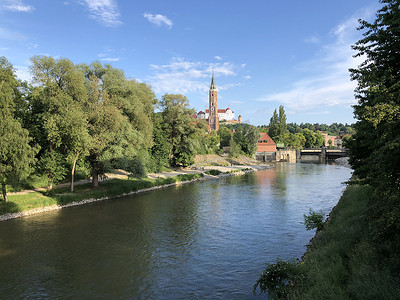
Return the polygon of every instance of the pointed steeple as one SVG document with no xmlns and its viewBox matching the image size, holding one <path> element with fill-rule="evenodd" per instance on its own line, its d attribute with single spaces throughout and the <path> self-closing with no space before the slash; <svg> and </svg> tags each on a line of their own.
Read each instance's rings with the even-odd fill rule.
<svg viewBox="0 0 400 300">
<path fill-rule="evenodd" d="M 210 90 L 215 90 L 216 91 L 217 90 L 215 85 L 214 78 L 214 72 L 213 70 L 211 83 L 210 87 Z"/>
</svg>

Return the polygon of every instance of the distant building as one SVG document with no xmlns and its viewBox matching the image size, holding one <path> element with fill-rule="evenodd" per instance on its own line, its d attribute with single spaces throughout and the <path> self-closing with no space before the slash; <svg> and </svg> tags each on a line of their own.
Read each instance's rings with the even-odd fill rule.
<svg viewBox="0 0 400 300">
<path fill-rule="evenodd" d="M 321 133 L 325 140 L 324 146 L 325 145 L 326 147 L 331 146 L 333 146 L 339 148 L 341 148 L 343 143 L 342 140 L 343 139 L 339 136 L 331 136 L 326 133 L 322 132 Z M 331 142 L 331 144 L 329 144 L 329 139 Z"/>
<path fill-rule="evenodd" d="M 277 148 L 276 149 L 276 144 L 268 134 L 264 132 L 262 132 L 261 134 L 260 132 L 260 137 L 257 142 L 257 152 L 276 152 Z"/>
<path fill-rule="evenodd" d="M 219 121 L 230 121 L 235 120 L 235 115 L 233 111 L 229 108 L 225 109 L 218 109 L 218 117 Z M 204 113 L 203 111 L 198 112 L 197 117 L 199 119 L 208 119 L 210 110 L 208 109 L 206 109 Z"/>
<path fill-rule="evenodd" d="M 272 161 L 276 159 L 276 153 L 277 149 L 276 144 L 268 134 L 264 132 L 262 132 L 257 142 L 256 159 L 263 161 Z"/>
<path fill-rule="evenodd" d="M 209 132 L 214 131 L 212 130 L 218 131 L 219 129 L 219 120 L 218 116 L 217 99 L 217 91 L 214 80 L 214 75 L 213 73 L 209 92 L 209 114 L 208 116 Z"/>
<path fill-rule="evenodd" d="M 237 122 L 235 119 L 235 115 L 233 111 L 229 107 L 226 109 L 217 109 L 217 89 L 215 84 L 214 75 L 213 73 L 210 86 L 209 95 L 209 108 L 204 111 L 197 112 L 196 118 L 202 120 L 207 120 L 210 133 L 212 130 L 219 131 L 219 121 L 226 122 L 227 124 L 242 123 L 242 118 L 239 114 Z"/>
</svg>

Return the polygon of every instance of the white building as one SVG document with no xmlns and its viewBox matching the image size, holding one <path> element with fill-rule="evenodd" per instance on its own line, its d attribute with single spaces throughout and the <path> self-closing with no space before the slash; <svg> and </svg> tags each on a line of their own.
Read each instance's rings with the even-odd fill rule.
<svg viewBox="0 0 400 300">
<path fill-rule="evenodd" d="M 231 121 L 235 120 L 235 116 L 233 111 L 229 108 L 225 109 L 218 109 L 218 115 L 219 121 Z M 206 109 L 205 112 L 201 111 L 197 114 L 197 119 L 208 119 L 209 117 L 209 109 Z"/>
</svg>

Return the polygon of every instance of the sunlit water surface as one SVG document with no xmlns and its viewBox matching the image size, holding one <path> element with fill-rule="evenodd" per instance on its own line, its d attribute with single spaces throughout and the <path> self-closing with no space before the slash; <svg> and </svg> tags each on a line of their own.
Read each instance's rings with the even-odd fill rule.
<svg viewBox="0 0 400 300">
<path fill-rule="evenodd" d="M 336 165 L 310 164 L 278 164 L 275 168 L 245 175 L 184 185 L 132 196 L 4 222 L 0 223 L 0 299 L 27 299 L 48 298 L 71 299 L 254 299 L 266 297 L 252 295 L 252 287 L 267 262 L 272 262 L 277 258 L 300 258 L 306 249 L 306 245 L 315 233 L 304 230 L 303 216 L 311 208 L 329 213 L 331 209 L 338 201 L 344 188 L 343 182 L 349 179 L 352 170 Z"/>
</svg>

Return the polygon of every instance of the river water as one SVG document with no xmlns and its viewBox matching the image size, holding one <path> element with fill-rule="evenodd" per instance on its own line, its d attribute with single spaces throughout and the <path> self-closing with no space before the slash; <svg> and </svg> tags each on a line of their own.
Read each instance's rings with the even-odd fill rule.
<svg viewBox="0 0 400 300">
<path fill-rule="evenodd" d="M 344 189 L 343 182 L 349 179 L 352 170 L 341 166 L 318 164 L 294 164 L 282 163 L 271 169 L 245 175 L 200 182 L 145 193 L 115 200 L 105 201 L 0 223 L 0 299 L 40 299 L 44 298 L 73 299 L 257 299 L 266 297 L 252 295 L 252 287 L 267 262 L 273 262 L 278 257 L 285 259 L 301 257 L 314 233 L 306 230 L 302 219 L 310 208 L 328 213 L 338 201 Z"/>
</svg>

